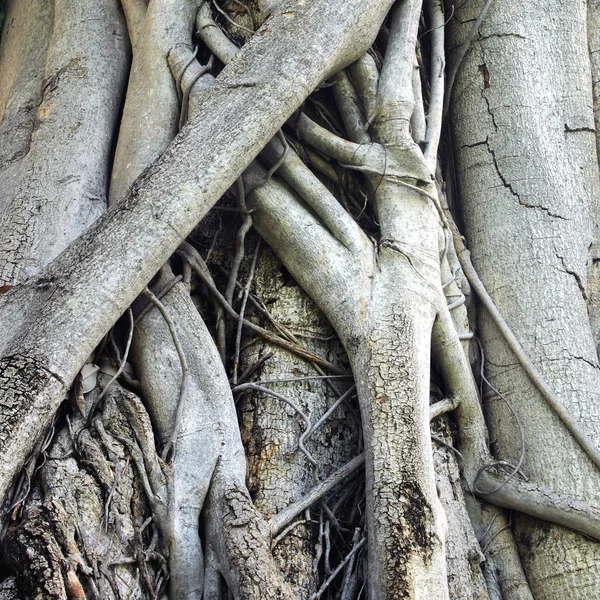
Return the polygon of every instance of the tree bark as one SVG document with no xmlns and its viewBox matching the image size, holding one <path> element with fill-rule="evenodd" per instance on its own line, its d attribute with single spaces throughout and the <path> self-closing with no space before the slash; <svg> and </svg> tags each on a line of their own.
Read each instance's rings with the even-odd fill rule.
<svg viewBox="0 0 600 600">
<path fill-rule="evenodd" d="M 0 193 L 0 431 L 3 550 L 15 575 L 0 585 L 0 600 L 26 595 L 43 598 L 311 598 L 469 598 L 513 600 L 594 596 L 600 523 L 596 418 L 600 291 L 597 257 L 599 179 L 591 101 L 595 97 L 597 2 L 561 8 L 561 21 L 542 2 L 492 5 L 491 0 L 463 4 L 450 14 L 439 0 L 400 0 L 369 48 L 392 2 L 385 0 L 362 2 L 128 0 L 9 3 L 0 52 L 0 174 L 7 183 Z M 222 259 L 228 245 L 210 245 L 208 267 L 201 257 L 197 223 L 236 179 L 233 189 L 242 219 L 231 261 Z M 449 70 L 450 102 L 444 100 L 444 26 L 448 21 L 457 70 Z M 247 256 L 252 223 L 281 259 Z M 474 261 L 493 299 L 483 287 L 446 203 L 446 193 L 466 225 Z M 439 139 L 455 149 L 458 191 L 442 182 L 440 171 L 452 172 L 446 147 L 438 170 Z M 493 455 L 469 358 L 479 367 L 486 416 L 492 425 Z M 116 132 L 131 44 L 133 63 L 117 141 Z M 298 328 L 329 337 L 330 321 L 346 353 L 333 340 L 303 338 Z M 474 358 L 471 326 L 482 344 L 481 365 Z M 450 106 L 451 130 L 442 136 L 443 107 Z M 214 343 L 201 315 L 216 320 Z M 467 279 L 484 305 L 475 311 Z M 350 424 L 355 392 L 361 417 Z M 455 422 L 439 415 L 431 431 L 430 419 L 452 409 Z M 217 214 L 230 213 L 231 192 Z M 494 300 L 517 335 L 507 331 Z M 111 209 L 104 213 L 110 180 Z M 130 345 L 138 381 L 128 361 Z M 232 386 L 243 423 L 238 424 Z"/>
<path fill-rule="evenodd" d="M 587 312 L 587 252 L 594 239 L 590 211 L 599 192 L 584 5 L 572 5 L 559 21 L 553 19 L 546 3 L 515 3 L 493 6 L 459 71 L 456 81 L 452 124 L 462 211 L 475 265 L 496 304 L 536 365 L 590 439 L 598 440 L 598 361 Z M 525 432 L 524 472 L 538 484 L 597 505 L 598 499 L 597 468 L 586 456 L 522 371 L 485 312 L 479 318 L 480 334 L 485 350 L 487 377 L 513 407 Z M 597 592 L 595 566 L 599 545 L 568 531 L 519 516 L 517 523 L 519 546 L 533 594 L 537 597 L 594 597 Z M 503 402 L 488 390 L 485 404 L 498 456 L 515 464 L 521 451 L 515 421 Z M 453 28 L 454 45 L 464 40 L 469 25 L 460 26 L 480 11 L 482 2 L 463 7 Z"/>
<path fill-rule="evenodd" d="M 374 2 L 370 6 L 345 4 L 343 12 L 330 3 L 293 6 L 293 10 L 280 9 L 262 35 L 256 35 L 236 61 L 227 68 L 220 82 L 206 94 L 201 110 L 202 118 L 190 123 L 125 200 L 102 217 L 43 273 L 0 298 L 0 308 L 7 331 L 0 343 L 3 356 L 0 372 L 7 401 L 3 404 L 1 446 L 10 463 L 21 464 L 31 450 L 31 440 L 37 439 L 59 404 L 71 380 L 118 315 L 122 314 L 187 234 L 299 104 L 320 81 L 361 54 L 373 38 L 390 2 Z M 0 494 L 6 495 L 15 470 L 6 462 L 0 473 Z M 345 31 L 362 11 L 369 19 L 362 19 L 349 39 Z M 77 301 L 77 314 L 60 311 Z M 91 281 L 87 273 L 105 274 Z M 51 340 L 44 332 L 53 329 Z M 230 123 L 226 131 L 220 123 Z M 40 346 L 40 337 L 48 341 Z"/>
</svg>

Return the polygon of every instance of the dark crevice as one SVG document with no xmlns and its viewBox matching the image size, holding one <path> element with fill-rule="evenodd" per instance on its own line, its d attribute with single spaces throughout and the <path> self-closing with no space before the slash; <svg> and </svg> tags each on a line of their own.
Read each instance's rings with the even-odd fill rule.
<svg viewBox="0 0 600 600">
<path fill-rule="evenodd" d="M 495 131 L 498 131 L 498 126 L 495 119 L 493 112 L 490 107 L 489 100 L 485 94 L 485 89 L 490 88 L 489 79 L 489 71 L 488 73 L 488 77 L 486 81 L 484 81 L 484 86 L 481 91 L 481 96 L 484 101 L 486 105 L 487 111 L 490 116 Z M 486 84 L 487 81 L 487 86 Z"/>
<path fill-rule="evenodd" d="M 483 41 L 492 38 L 515 38 L 523 40 L 527 40 L 527 38 L 521 34 L 508 32 L 506 33 L 493 33 L 483 36 L 479 36 L 479 41 Z"/>
<path fill-rule="evenodd" d="M 571 358 L 576 360 L 580 360 L 588 364 L 593 368 L 596 369 L 600 369 L 600 365 L 596 362 L 593 362 L 586 358 L 582 356 L 579 356 L 571 355 Z"/>
<path fill-rule="evenodd" d="M 486 143 L 488 151 L 492 159 L 492 163 L 500 180 L 505 188 L 509 190 L 512 195 L 516 198 L 521 206 L 528 208 L 540 209 L 545 212 L 548 216 L 564 220 L 568 220 L 568 219 L 556 213 L 551 212 L 548 208 L 538 204 L 530 204 L 524 201 L 502 174 L 497 161 L 494 150 L 487 139 Z"/>
<path fill-rule="evenodd" d="M 589 132 L 595 134 L 596 132 L 595 128 L 585 127 L 579 127 L 573 128 L 569 127 L 567 123 L 564 124 L 564 129 L 565 133 L 584 132 Z"/>
<path fill-rule="evenodd" d="M 461 150 L 465 148 L 473 148 L 481 146 L 488 146 L 488 143 L 489 137 L 486 137 L 486 139 L 482 141 L 473 143 L 471 144 L 464 144 L 460 146 Z"/>
<path fill-rule="evenodd" d="M 586 303 L 588 299 L 584 284 L 579 274 L 576 272 L 568 268 L 563 257 L 557 254 L 557 258 L 561 261 L 565 274 L 566 273 L 574 277 L 584 300 Z"/>
</svg>

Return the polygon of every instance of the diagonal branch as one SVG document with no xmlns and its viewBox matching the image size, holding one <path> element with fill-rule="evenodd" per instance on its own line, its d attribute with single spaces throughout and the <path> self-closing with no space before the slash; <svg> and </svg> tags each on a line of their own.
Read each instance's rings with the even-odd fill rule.
<svg viewBox="0 0 600 600">
<path fill-rule="evenodd" d="M 289 148 L 285 159 L 278 169 L 277 173 L 296 190 L 302 199 L 318 215 L 334 237 L 350 251 L 359 251 L 363 247 L 365 240 L 360 229 L 354 220 L 339 203 L 333 195 L 305 164 L 291 148 Z M 272 163 L 277 157 L 282 155 L 283 148 L 279 140 L 274 138 L 265 148 L 260 156 L 265 158 Z"/>
<path fill-rule="evenodd" d="M 190 231 L 310 93 L 323 80 L 359 57 L 371 44 L 392 0 L 320 0 L 308 3 L 285 2 L 234 59 L 203 98 L 199 115 L 184 128 L 157 162 L 143 174 L 124 201 L 113 207 L 49 266 L 36 276 L 0 297 L 0 318 L 4 324 L 0 341 L 1 421 L 0 452 L 6 459 L 0 467 L 0 497 L 5 497 L 13 477 L 13 464 L 22 464 L 58 407 L 71 380 L 110 326 L 129 306 Z"/>
</svg>

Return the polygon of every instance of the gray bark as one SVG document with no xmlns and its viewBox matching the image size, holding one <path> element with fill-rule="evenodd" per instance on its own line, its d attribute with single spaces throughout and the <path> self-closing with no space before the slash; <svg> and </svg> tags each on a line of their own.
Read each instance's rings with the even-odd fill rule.
<svg viewBox="0 0 600 600">
<path fill-rule="evenodd" d="M 240 400 L 241 429 L 249 460 L 248 486 L 256 507 L 267 517 L 273 516 L 308 492 L 315 485 L 315 479 L 322 480 L 351 460 L 359 450 L 357 415 L 351 416 L 352 395 L 303 443 L 310 454 L 310 460 L 297 445 L 307 426 L 290 407 L 280 400 L 258 391 L 249 390 Z M 269 308 L 270 317 L 311 351 L 335 362 L 344 357 L 344 352 L 326 319 L 297 284 L 284 281 L 281 271 L 282 265 L 270 251 L 263 251 L 256 275 L 254 288 L 257 295 Z M 307 598 L 316 591 L 318 580 L 315 559 L 329 562 L 330 545 L 335 534 L 326 516 L 326 537 L 313 534 L 311 522 L 297 525 L 276 544 L 274 551 L 276 561 L 297 590 L 300 598 Z M 268 385 L 269 389 L 278 392 L 300 407 L 314 425 L 349 387 L 349 379 L 336 379 L 329 381 L 320 379 Z M 292 353 L 255 339 L 244 353 L 244 365 L 247 369 L 267 355 L 272 355 L 260 369 L 258 381 L 317 376 L 324 373 Z M 300 515 L 298 521 L 306 521 L 305 515 Z M 266 318 L 259 319 L 267 327 Z"/>
<path fill-rule="evenodd" d="M 538 393 L 517 365 L 527 363 L 513 339 L 507 347 L 493 324 L 502 322 L 481 284 L 446 205 L 436 161 L 444 102 L 444 6 L 437 0 L 426 0 L 423 26 L 420 0 L 398 2 L 377 44 L 364 55 L 391 2 L 340 3 L 212 2 L 122 0 L 134 59 L 113 166 L 110 162 L 128 55 L 123 16 L 113 0 L 90 6 L 60 0 L 50 3 L 10 3 L 0 51 L 0 174 L 7 180 L 0 201 L 0 314 L 3 320 L 0 354 L 0 495 L 14 483 L 5 548 L 28 594 L 43 598 L 154 597 L 165 589 L 173 599 L 316 598 L 325 592 L 345 600 L 367 598 L 502 598 L 591 597 L 600 527 L 597 493 L 594 405 L 597 383 L 598 280 L 596 260 L 598 177 L 589 93 L 595 71 L 596 6 L 569 6 L 566 22 L 557 22 L 541 3 L 494 7 L 486 22 L 477 3 L 461 5 L 450 44 L 461 43 L 477 17 L 476 36 L 456 77 L 454 95 L 469 101 L 451 110 L 462 208 L 476 267 L 523 345 L 574 419 L 552 414 L 553 393 Z M 223 298 L 196 249 L 182 240 L 244 169 L 235 189 L 243 221 Z M 528 482 L 491 456 L 478 392 L 471 370 L 470 292 L 466 277 L 493 316 L 480 309 L 478 331 L 486 353 L 485 372 L 526 422 L 524 464 L 510 414 L 487 392 L 485 411 L 493 426 L 493 450 L 531 476 Z M 270 298 L 269 312 L 240 307 L 235 279 L 246 276 L 251 259 L 243 260 L 244 235 L 253 223 L 322 312 L 299 289 L 270 279 L 276 259 L 261 260 L 253 290 Z M 337 419 L 307 433 L 349 384 L 336 342 L 298 337 L 298 327 L 330 333 L 324 314 L 339 336 L 355 377 L 362 431 Z M 133 306 L 137 319 L 132 347 L 139 383 L 116 345 L 120 326 L 108 338 L 127 389 L 94 346 L 143 289 Z M 235 345 L 233 385 L 244 368 L 273 353 L 259 369 L 262 379 L 323 373 L 319 364 L 342 378 L 288 385 L 244 381 L 233 390 L 241 394 L 242 436 L 224 363 Z M 81 374 L 73 383 L 67 425 L 47 428 L 75 375 L 90 354 L 103 368 L 96 389 L 83 395 Z M 198 37 L 228 66 L 216 79 L 192 51 L 192 24 L 198 7 Z M 292 150 L 278 130 L 319 82 L 326 88 L 287 123 Z M 277 347 L 249 338 L 240 370 L 237 357 L 242 324 Z M 447 417 L 437 420 L 432 452 L 430 418 L 454 409 L 458 454 Z M 215 308 L 217 349 L 200 315 L 210 315 L 207 291 Z M 183 282 L 164 263 L 176 248 Z M 522 71 L 539 84 L 535 95 L 514 76 Z M 0 598 L 17 597 L 13 579 L 0 588 Z M 499 506 L 518 511 L 515 544 L 508 514 Z M 540 294 L 539 273 L 552 285 L 552 298 Z M 430 351 L 442 381 L 432 387 Z M 109 175 L 113 207 L 96 221 L 105 208 Z M 556 440 L 561 444 L 550 460 L 542 450 Z M 543 311 L 525 316 L 523 307 L 535 302 Z M 522 32 L 520 23 L 536 16 L 534 27 Z M 361 212 L 350 210 L 360 196 L 366 200 Z M 244 207 L 244 184 L 253 212 Z M 330 557 L 347 553 L 335 568 Z M 250 455 L 248 476 L 242 438 Z M 370 222 L 368 235 L 355 221 Z"/>
<path fill-rule="evenodd" d="M 598 360 L 587 314 L 586 299 L 588 249 L 594 240 L 590 208 L 595 206 L 598 189 L 598 170 L 595 148 L 590 71 L 587 49 L 585 5 L 571 4 L 559 20 L 554 19 L 546 4 L 513 2 L 492 7 L 458 73 L 454 91 L 453 129 L 462 210 L 475 265 L 497 305 L 537 367 L 590 439 L 598 440 Z M 510 402 L 525 430 L 525 460 L 522 471 L 537 484 L 597 505 L 598 498 L 597 469 L 530 383 L 484 311 L 479 318 L 480 334 L 486 351 L 486 375 Z M 598 597 L 596 567 L 598 545 L 569 531 L 524 518 L 517 519 L 519 546 L 534 597 Z M 514 419 L 493 392 L 487 392 L 485 405 L 492 428 L 495 448 L 498 456 L 515 464 L 521 452 Z M 470 25 L 459 25 L 481 9 L 481 2 L 463 7 L 453 30 L 453 44 L 461 43 Z"/>
<path fill-rule="evenodd" d="M 33 57 L 11 75 L 10 69 L 6 74 L 9 81 L 4 81 L 3 126 L 13 133 L 3 150 L 8 152 L 0 197 L 2 237 L 0 241 L 0 284 L 15 284 L 37 272 L 63 250 L 105 211 L 110 156 L 128 63 L 128 38 L 117 1 L 85 3 L 65 1 L 54 3 L 54 10 L 49 10 L 46 2 L 43 6 L 31 5 L 32 15 L 14 15 L 16 28 L 22 18 L 23 27 L 31 29 L 32 40 L 42 38 L 41 46 L 32 53 L 25 47 L 18 48 L 24 58 Z M 3 58 L 9 62 L 11 53 L 17 52 L 16 43 L 27 44 L 27 31 L 19 31 L 20 40 L 14 40 L 10 27 L 3 41 Z M 54 24 L 45 57 L 43 52 L 48 20 L 54 18 Z M 9 5 L 11 23 L 17 2 Z M 21 82 L 26 79 L 25 96 L 21 97 Z M 38 68 L 44 60 L 43 75 Z"/>
<path fill-rule="evenodd" d="M 61 400 L 70 381 L 118 315 L 124 311 L 196 223 L 200 219 L 309 92 L 328 75 L 359 56 L 371 40 L 388 7 L 388 2 L 374 2 L 372 6 L 346 4 L 343 12 L 331 3 L 296 6 L 293 11 L 280 10 L 271 20 L 269 32 L 254 37 L 236 61 L 229 66 L 220 81 L 206 95 L 202 105 L 202 116 L 189 124 L 147 174 L 127 199 L 101 218 L 45 271 L 0 299 L 0 307 L 6 327 L 1 341 L 3 393 L 7 399 L 3 406 L 2 452 L 20 465 L 31 450 L 31 440 L 37 439 Z M 12 481 L 13 469 L 5 462 L 0 477 L 0 492 L 5 495 Z M 349 38 L 345 33 L 359 10 L 367 15 Z M 77 314 L 63 310 L 77 298 Z M 51 340 L 43 333 L 48 330 L 54 331 Z M 99 275 L 93 280 L 88 277 L 89 272 Z M 48 341 L 40 347 L 39 336 Z M 227 131 L 220 123 L 229 122 Z"/>
</svg>

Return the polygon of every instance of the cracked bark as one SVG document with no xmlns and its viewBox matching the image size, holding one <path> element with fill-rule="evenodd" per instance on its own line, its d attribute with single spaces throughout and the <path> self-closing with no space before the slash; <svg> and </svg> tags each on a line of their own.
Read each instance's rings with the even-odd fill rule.
<svg viewBox="0 0 600 600">
<path fill-rule="evenodd" d="M 588 319 L 586 299 L 588 249 L 594 238 L 590 211 L 598 194 L 598 171 L 593 136 L 572 134 L 564 129 L 586 131 L 595 127 L 587 91 L 591 86 L 587 47 L 585 6 L 572 6 L 563 24 L 552 20 L 541 4 L 516 2 L 509 5 L 494 5 L 457 77 L 454 97 L 463 99 L 453 112 L 454 147 L 473 146 L 459 155 L 458 174 L 466 230 L 475 265 L 496 304 L 542 372 L 592 439 L 598 439 L 597 393 L 598 381 L 597 357 Z M 526 431 L 525 473 L 541 485 L 597 504 L 597 472 L 558 421 L 545 407 L 520 369 L 493 366 L 514 364 L 513 358 L 484 313 L 479 319 L 480 333 L 488 356 L 487 377 L 510 400 Z M 598 545 L 577 537 L 574 533 L 521 517 L 517 521 L 518 541 L 534 596 L 560 598 L 597 597 L 592 565 L 598 557 Z M 504 406 L 489 391 L 484 401 L 499 457 L 515 462 L 519 454 L 514 422 Z M 489 73 L 488 87 L 476 73 L 481 55 Z M 489 33 L 515 33 L 526 36 L 528 43 L 513 36 L 489 37 Z M 460 11 L 464 17 L 479 10 L 481 2 Z M 466 33 L 458 24 L 452 28 L 455 41 Z M 535 13 L 535 25 L 524 30 L 524 25 Z M 551 294 L 540 293 L 541 281 L 552 290 Z M 575 475 L 567 465 L 578 464 Z M 557 567 L 559 552 L 563 562 Z M 476 145 L 485 137 L 485 145 Z M 540 449 L 552 448 L 551 454 Z"/>
<path fill-rule="evenodd" d="M 292 14 L 274 16 L 268 35 L 254 37 L 237 61 L 226 69 L 220 84 L 213 87 L 202 103 L 203 115 L 215 112 L 215 118 L 198 119 L 189 124 L 139 182 L 125 201 L 102 217 L 44 272 L 0 298 L 7 325 L 1 344 L 3 353 L 12 353 L 18 347 L 31 356 L 46 354 L 63 378 L 70 381 L 114 321 L 125 310 L 187 234 L 303 99 L 325 76 L 358 57 L 373 37 L 389 6 L 389 2 L 374 1 L 373 6 L 354 7 L 368 16 L 348 39 L 346 28 L 355 14 L 349 4 L 341 14 L 332 4 L 300 6 Z M 62 398 L 49 390 L 40 399 L 46 410 L 24 416 L 23 427 L 28 419 L 32 439 L 37 438 Z M 67 297 L 78 298 L 80 314 L 88 315 L 85 325 L 74 314 L 65 320 L 58 307 L 68 305 Z M 32 323 L 36 321 L 54 329 L 54 337 L 43 349 L 39 344 Z M 251 88 L 229 86 L 244 77 L 246 69 L 266 82 Z M 15 460 L 22 463 L 31 445 L 27 440 L 18 441 L 11 437 Z M 10 484 L 10 478 L 3 476 L 0 490 L 5 494 Z M 305 36 L 311 37 L 308 47 L 302 37 L 300 23 L 306 24 Z M 93 281 L 86 275 L 91 272 L 106 275 Z M 315 55 L 314 50 L 320 43 L 327 53 Z M 224 119 L 230 126 L 226 131 L 220 126 Z M 271 88 L 279 84 L 276 95 Z M 322 17 L 331 11 L 331 19 Z M 315 38 L 315 32 L 321 32 L 321 38 Z M 298 76 L 292 82 L 290 72 Z M 197 153 L 198 144 L 205 149 Z"/>
<path fill-rule="evenodd" d="M 222 573 L 236 598 L 272 597 L 285 598 L 298 596 L 293 576 L 286 582 L 272 561 L 268 524 L 253 505 L 244 481 L 245 468 L 236 420 L 227 380 L 206 329 L 199 318 L 183 284 L 176 284 L 163 298 L 184 336 L 187 356 L 191 357 L 190 377 L 192 392 L 183 395 L 184 428 L 173 437 L 176 442 L 171 466 L 162 464 L 156 454 L 153 426 L 162 445 L 171 439 L 181 374 L 177 367 L 177 358 L 166 350 L 172 343 L 164 323 L 154 310 L 147 312 L 137 333 L 136 352 L 150 417 L 136 396 L 117 386 L 107 394 L 104 408 L 93 416 L 91 425 L 75 414 L 68 428 L 62 428 L 50 451 L 49 464 L 44 465 L 28 501 L 19 509 L 26 517 L 19 525 L 12 524 L 9 533 L 15 558 L 28 557 L 27 549 L 35 547 L 40 560 L 24 566 L 23 571 L 35 592 L 48 597 L 81 597 L 86 584 L 95 597 L 115 598 L 129 594 L 153 597 L 164 565 L 157 553 L 154 538 L 160 533 L 174 571 L 171 578 L 171 596 L 200 597 L 204 585 L 204 597 L 216 600 L 222 595 L 216 578 Z M 287 164 L 281 167 L 279 174 L 290 179 L 284 186 L 274 178 L 269 187 L 254 191 L 259 210 L 255 215 L 263 233 L 294 266 L 292 270 L 320 303 L 340 333 L 357 376 L 358 391 L 365 430 L 370 567 L 368 577 L 371 597 L 445 597 L 447 592 L 443 566 L 453 564 L 464 580 L 474 582 L 468 593 L 484 596 L 478 562 L 481 557 L 469 530 L 452 534 L 450 540 L 465 536 L 459 557 L 448 555 L 449 562 L 444 562 L 444 522 L 434 484 L 426 409 L 429 398 L 429 342 L 434 317 L 444 311 L 440 280 L 439 257 L 442 246 L 436 209 L 422 191 L 434 189 L 429 183 L 430 168 L 422 168 L 419 153 L 401 123 L 408 124 L 413 100 L 409 87 L 386 75 L 394 64 L 391 59 L 383 68 L 379 89 L 387 91 L 376 111 L 367 110 L 368 103 L 364 102 L 364 113 L 376 120 L 367 124 L 359 111 L 341 116 L 349 137 L 368 144 L 372 134 L 382 142 L 352 153 L 352 168 L 364 169 L 374 198 L 377 222 L 382 224 L 381 238 L 376 245 L 354 229 L 355 224 L 344 211 L 326 205 L 333 196 L 312 197 L 311 211 L 305 211 L 292 188 L 302 196 L 311 185 L 292 177 Z M 57 265 L 0 299 L 6 332 L 1 342 L 4 353 L 0 379 L 9 381 L 4 387 L 3 428 L 0 434 L 0 448 L 10 448 L 22 460 L 38 435 L 31 435 L 31 426 L 39 434 L 80 365 L 102 334 L 143 287 L 183 236 L 206 210 L 216 194 L 240 172 L 246 160 L 277 128 L 305 93 L 332 70 L 322 66 L 318 78 L 312 70 L 290 93 L 288 74 L 282 75 L 278 90 L 285 98 L 273 98 L 265 83 L 295 53 L 293 48 L 275 57 L 265 69 L 265 79 L 243 71 L 259 54 L 262 59 L 270 53 L 259 45 L 278 33 L 269 25 L 250 40 L 249 45 L 202 98 L 193 98 L 195 108 L 209 112 L 201 127 L 196 118 L 158 163 L 152 164 L 175 131 L 178 115 L 168 66 L 183 77 L 177 81 L 190 81 L 200 66 L 192 62 L 189 72 L 181 73 L 182 65 L 187 64 L 191 51 L 184 43 L 165 60 L 169 34 L 178 31 L 177 24 L 163 28 L 158 23 L 145 40 L 141 13 L 132 14 L 144 4 L 126 0 L 133 48 L 152 55 L 149 64 L 161 73 L 169 93 L 157 103 L 158 110 L 142 99 L 129 99 L 122 131 L 125 150 L 119 150 L 119 166 L 127 165 L 126 156 L 136 160 L 136 167 L 124 175 L 118 168 L 113 170 L 115 197 L 120 197 L 143 168 L 148 169 L 129 197 L 86 237 L 59 259 Z M 550 193 L 537 199 L 534 178 L 520 179 L 517 165 L 528 156 L 523 152 L 503 153 L 508 108 L 499 105 L 496 90 L 498 73 L 492 52 L 486 45 L 523 42 L 526 36 L 509 32 L 480 36 L 478 43 L 486 46 L 476 73 L 481 90 L 482 117 L 477 124 L 489 123 L 490 129 L 484 143 L 470 139 L 473 128 L 466 127 L 460 134 L 469 139 L 460 140 L 462 176 L 467 198 L 493 192 L 507 202 L 501 205 L 507 212 L 519 210 L 519 219 L 552 247 L 553 252 L 529 255 L 519 246 L 521 230 L 511 238 L 505 235 L 508 229 L 500 218 L 492 223 L 504 226 L 500 239 L 517 251 L 517 260 L 540 262 L 554 275 L 555 299 L 560 318 L 574 306 L 579 317 L 588 286 L 582 257 L 588 258 L 588 248 L 582 249 L 592 236 L 591 231 L 577 228 L 588 217 L 577 214 L 578 205 L 569 205 L 569 194 L 556 200 Z M 484 569 L 490 597 L 497 598 L 496 569 L 504 598 L 529 598 L 527 583 L 522 575 L 508 577 L 498 566 L 515 556 L 512 539 L 497 511 L 483 505 L 472 509 L 471 514 L 482 513 L 484 517 L 473 517 L 478 536 L 484 540 L 489 559 Z M 589 354 L 590 344 L 576 331 L 582 346 L 569 346 L 562 354 L 553 351 L 565 340 L 544 337 L 542 319 L 524 339 L 540 350 L 541 360 L 549 372 L 559 374 L 575 362 L 577 375 L 598 369 L 596 357 Z M 302 490 L 310 479 L 305 463 L 294 463 L 290 468 L 290 486 L 269 506 L 272 484 L 267 473 L 265 488 L 255 488 L 264 510 L 270 514 Z M 560 114 L 553 124 L 559 123 L 562 142 L 571 150 L 587 143 L 588 135 L 569 135 L 590 132 L 590 126 L 582 115 Z M 40 98 L 43 115 L 52 96 L 70 79 L 86 79 L 79 62 L 70 60 L 53 71 Z M 531 550 L 531 544 L 537 544 L 539 530 L 526 523 L 519 526 L 522 548 L 530 567 L 543 573 L 538 557 Z M 371 15 L 369 6 L 357 3 L 335 12 L 335 18 L 346 18 L 353 7 L 362 13 L 359 27 L 352 16 L 345 26 L 366 40 L 370 34 L 359 29 Z M 404 58 L 413 82 L 421 83 L 413 76 L 414 43 L 409 36 L 391 34 L 387 49 L 392 55 L 408 41 L 412 46 Z M 323 13 L 313 13 L 301 1 L 293 7 L 316 15 L 310 34 L 299 46 L 303 52 L 308 44 L 316 45 L 315 33 L 329 20 L 322 15 L 332 8 L 327 2 L 322 5 Z M 343 114 L 345 102 L 356 100 L 349 86 L 356 85 L 350 77 L 339 76 L 333 93 Z M 126 145 L 144 146 L 147 141 L 137 135 L 134 120 L 137 112 L 143 112 L 145 126 L 156 126 L 157 136 L 151 135 L 145 152 L 139 152 Z M 465 164 L 472 169 L 486 169 L 488 187 L 471 195 Z M 505 366 L 511 364 L 504 355 L 494 356 L 494 336 L 492 332 L 492 360 L 489 365 L 492 376 L 512 382 Z M 197 526 L 200 510 L 205 499 L 204 535 L 206 555 L 206 577 L 203 585 Z M 407 24 L 405 8 L 417 24 L 420 8 L 418 1 L 407 0 L 400 4 L 392 20 Z M 243 21 L 255 26 L 272 7 L 270 2 L 263 2 L 255 14 L 245 12 L 236 4 Z M 176 16 L 174 0 L 158 0 L 150 5 L 165 17 Z M 351 53 L 356 58 L 365 48 L 351 43 L 343 57 L 338 56 L 329 64 L 339 68 Z M 227 136 L 219 138 L 220 118 L 226 118 L 236 138 L 224 152 L 222 146 L 231 142 Z M 508 303 L 509 314 L 512 299 L 503 280 L 492 286 L 495 294 Z M 294 545 L 290 542 L 284 564 L 307 564 L 311 556 L 291 557 Z M 504 452 L 509 445 L 512 429 L 500 426 L 499 445 Z M 297 400 L 306 409 L 321 406 L 302 390 Z M 263 102 L 269 117 L 246 118 L 246 114 Z M 444 489 L 446 506 L 450 506 L 450 496 L 459 494 L 450 475 L 450 485 Z M 557 213 L 575 215 L 568 223 L 548 224 Z M 341 169 L 332 167 L 333 161 L 320 157 L 339 184 Z M 24 114 L 24 137 L 17 140 L 16 145 L 26 143 L 31 114 Z M 276 15 L 275 24 L 296 17 L 294 9 Z M 531 459 L 526 466 L 543 479 L 545 464 L 540 467 Z M 101 282 L 70 284 L 78 277 L 89 277 L 97 274 Z M 257 164 L 246 175 L 251 182 L 265 173 Z M 570 507 L 575 513 L 589 511 L 589 505 L 570 501 Z M 479 242 L 476 217 L 468 216 L 472 236 Z M 468 164 L 470 155 L 481 151 L 487 156 L 480 163 Z M 452 314 L 456 327 L 468 326 L 464 314 Z M 479 255 L 486 276 L 494 276 L 494 268 L 485 269 L 486 247 Z M 48 260 L 64 241 L 57 238 L 48 256 L 41 255 L 40 261 Z M 311 59 L 306 53 L 296 66 L 304 73 Z M 276 401 L 267 409 L 277 406 L 276 421 L 288 417 Z M 5 490 L 11 478 L 6 465 L 0 480 Z M 350 586 L 341 594 L 344 600 L 360 592 Z M 289 224 L 305 218 L 301 235 Z M 15 431 L 27 433 L 15 446 L 11 437 Z M 327 38 L 322 55 L 339 45 Z M 107 245 L 97 258 L 91 257 L 98 247 L 98 239 Z M 477 208 L 482 212 L 497 200 L 489 204 L 484 197 Z M 344 275 L 333 286 L 331 276 L 336 270 Z M 12 266 L 6 258 L 7 274 L 14 266 L 21 267 L 18 256 Z M 84 326 L 74 313 L 82 310 L 87 320 Z M 152 511 L 156 522 L 148 527 L 146 516 Z M 387 6 L 373 4 L 382 18 Z M 51 328 L 56 340 L 45 338 L 46 327 Z M 119 556 L 113 553 L 114 548 L 126 549 L 128 553 Z M 198 447 L 206 447 L 205 455 L 198 461 Z M 39 583 L 48 569 L 53 569 L 52 576 Z M 555 528 L 541 532 L 549 537 L 557 532 Z M 203 139 L 207 146 L 198 152 L 198 141 Z M 449 585 L 453 594 L 464 597 L 461 591 Z M 72 7 L 66 0 L 60 0 L 58 7 Z M 286 43 L 299 33 L 294 25 L 291 34 Z M 347 71 L 356 77 L 361 69 L 351 68 Z M 570 232 L 572 238 L 561 240 L 563 231 Z M 201 85 L 208 90 L 212 75 Z M 543 256 L 551 256 L 554 263 L 543 262 Z M 31 70 L 40 69 L 38 62 L 32 61 Z M 580 244 L 573 250 L 570 245 L 574 238 Z M 207 160 L 197 156 L 214 151 Z M 303 246 L 302 252 L 292 249 L 293 244 Z M 76 515 L 80 525 L 65 515 Z M 284 201 L 293 205 L 282 212 Z M 569 154 L 590 158 L 585 152 Z M 547 317 L 551 322 L 559 320 L 554 314 Z M 26 468 L 33 470 L 37 465 L 31 461 Z M 581 31 L 581 18 L 573 21 Z M 340 34 L 337 39 L 341 44 L 347 37 Z M 275 462 L 281 467 L 282 458 L 280 453 Z M 534 578 L 539 590 L 545 584 Z M 116 222 L 129 224 L 111 229 Z M 92 204 L 98 199 L 93 195 L 87 198 Z M 11 215 L 12 220 L 19 221 L 14 209 Z M 444 282 L 453 274 L 444 271 Z M 369 86 L 360 92 L 367 98 Z M 24 265 L 34 271 L 40 265 Z M 19 424 L 18 415 L 28 410 Z M 513 486 L 507 485 L 504 490 L 506 496 Z M 595 183 L 588 181 L 590 195 Z M 467 12 L 475 9 L 468 5 L 462 8 Z M 571 380 L 566 383 L 573 386 L 581 382 Z M 23 75 L 9 74 L 16 81 Z M 496 531 L 493 526 L 496 522 L 503 525 Z M 208 109 L 215 106 L 216 118 Z M 523 207 L 541 209 L 527 212 Z M 197 131 L 206 128 L 203 138 Z M 87 226 L 84 217 L 78 226 Z M 461 342 L 456 338 L 456 347 L 460 350 Z M 475 140 L 483 138 L 476 130 Z M 40 338 L 49 345 L 42 348 Z M 182 38 L 190 37 L 187 28 Z M 489 326 L 483 323 L 484 336 Z M 153 344 L 142 341 L 145 335 Z M 369 33 L 376 31 L 372 22 Z M 171 107 L 162 114 L 161 107 Z M 267 149 L 263 158 L 269 162 Z M 77 456 L 63 456 L 73 451 Z M 491 523 L 482 530 L 481 523 Z M 521 569 L 516 559 L 514 569 Z M 114 277 L 105 274 L 112 269 Z M 357 570 L 349 576 L 356 578 Z"/>
</svg>

